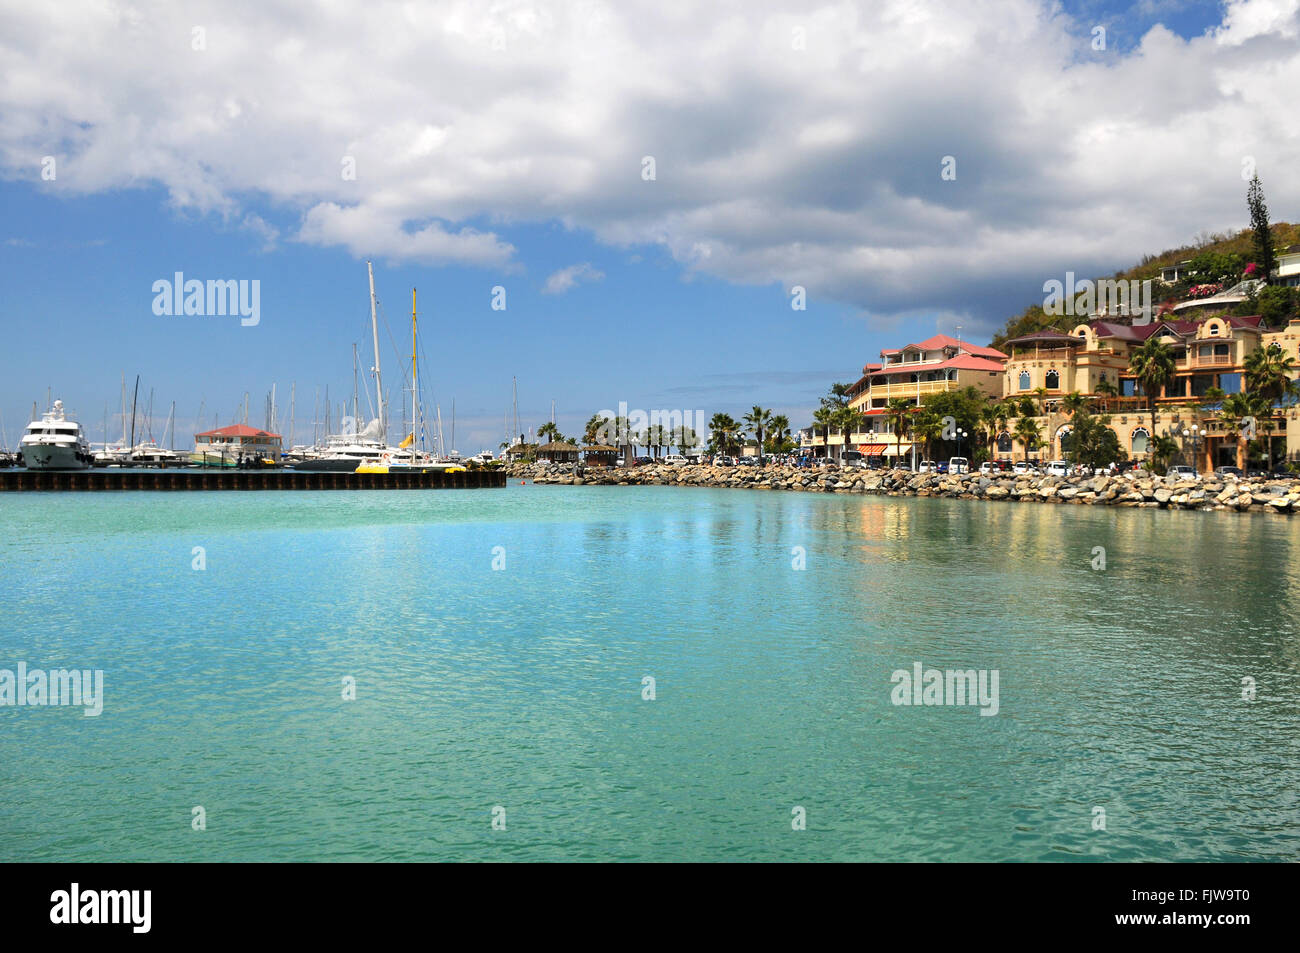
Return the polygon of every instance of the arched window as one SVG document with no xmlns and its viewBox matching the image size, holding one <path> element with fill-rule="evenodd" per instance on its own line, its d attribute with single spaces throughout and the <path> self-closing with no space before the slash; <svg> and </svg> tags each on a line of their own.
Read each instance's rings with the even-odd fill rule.
<svg viewBox="0 0 1300 953">
<path fill-rule="evenodd" d="M 1013 444 L 1011 435 L 1006 430 L 997 435 L 997 450 L 1001 453 L 1011 453 Z"/>
<path fill-rule="evenodd" d="M 1144 453 L 1148 450 L 1149 433 L 1147 429 L 1139 427 L 1132 432 L 1131 439 L 1131 453 Z"/>
<path fill-rule="evenodd" d="M 1060 388 L 1060 379 L 1059 372 L 1054 369 L 1049 369 L 1046 374 L 1046 380 L 1045 387 L 1049 390 L 1056 390 Z"/>
<path fill-rule="evenodd" d="M 1030 390 L 1030 373 L 1026 370 L 1022 370 L 1019 375 L 1019 390 Z"/>
</svg>

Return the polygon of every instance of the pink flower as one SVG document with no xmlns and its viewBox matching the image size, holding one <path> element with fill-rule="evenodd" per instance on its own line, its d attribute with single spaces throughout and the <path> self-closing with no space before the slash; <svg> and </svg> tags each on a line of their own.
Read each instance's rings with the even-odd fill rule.
<svg viewBox="0 0 1300 953">
<path fill-rule="evenodd" d="M 1244 270 L 1244 275 L 1249 276 L 1253 274 L 1257 269 L 1256 263 L 1252 263 L 1247 264 Z"/>
</svg>

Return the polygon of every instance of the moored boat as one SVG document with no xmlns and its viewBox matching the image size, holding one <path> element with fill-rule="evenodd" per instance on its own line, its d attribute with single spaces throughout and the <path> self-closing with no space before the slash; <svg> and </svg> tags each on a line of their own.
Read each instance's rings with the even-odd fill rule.
<svg viewBox="0 0 1300 953">
<path fill-rule="evenodd" d="M 89 468 L 93 462 L 93 455 L 89 444 L 78 422 L 67 419 L 61 399 L 55 400 L 51 409 L 42 415 L 41 419 L 29 424 L 21 440 L 20 451 L 23 465 L 29 469 L 54 470 L 79 470 Z"/>
</svg>

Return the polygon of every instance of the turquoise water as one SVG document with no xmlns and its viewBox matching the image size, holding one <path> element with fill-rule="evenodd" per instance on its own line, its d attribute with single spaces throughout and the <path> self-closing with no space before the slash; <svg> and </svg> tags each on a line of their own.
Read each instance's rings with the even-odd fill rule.
<svg viewBox="0 0 1300 953">
<path fill-rule="evenodd" d="M 106 707 L 97 719 L 70 708 L 0 708 L 0 860 L 127 860 L 773 859 L 786 860 L 1293 860 L 1300 856 L 1299 521 L 1272 516 L 649 487 L 512 487 L 497 491 L 5 495 L 0 502 L 0 668 L 102 668 Z M 1000 711 L 892 705 L 892 671 L 928 667 L 998 670 Z M 1257 679 L 1257 699 L 1242 700 L 1242 677 Z M 191 830 L 193 806 L 205 808 L 207 830 Z M 505 807 L 506 830 L 492 830 L 493 806 Z M 342 700 L 343 677 L 356 678 L 356 700 Z M 806 810 L 807 830 L 792 830 L 794 807 Z M 204 547 L 207 570 L 193 570 L 193 547 Z M 645 675 L 655 678 L 656 699 L 642 700 Z M 1105 809 L 1106 830 L 1093 831 L 1093 808 Z M 1093 570 L 1096 546 L 1105 547 L 1106 569 Z M 807 569 L 791 568 L 801 546 Z"/>
</svg>

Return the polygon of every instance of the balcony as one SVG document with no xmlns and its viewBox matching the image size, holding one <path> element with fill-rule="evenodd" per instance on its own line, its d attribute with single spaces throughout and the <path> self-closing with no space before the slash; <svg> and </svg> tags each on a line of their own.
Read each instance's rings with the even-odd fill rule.
<svg viewBox="0 0 1300 953">
<path fill-rule="evenodd" d="M 913 382 L 886 384 L 872 384 L 862 396 L 872 399 L 902 397 L 915 397 L 919 394 L 923 396 L 930 394 L 941 393 L 954 389 L 958 386 L 956 381 L 941 380 L 943 381 Z"/>
<path fill-rule="evenodd" d="M 1176 363 L 1176 368 L 1184 370 L 1203 368 L 1221 368 L 1234 366 L 1234 359 L 1232 354 L 1226 355 L 1209 355 L 1205 356 L 1191 355 Z"/>
</svg>

